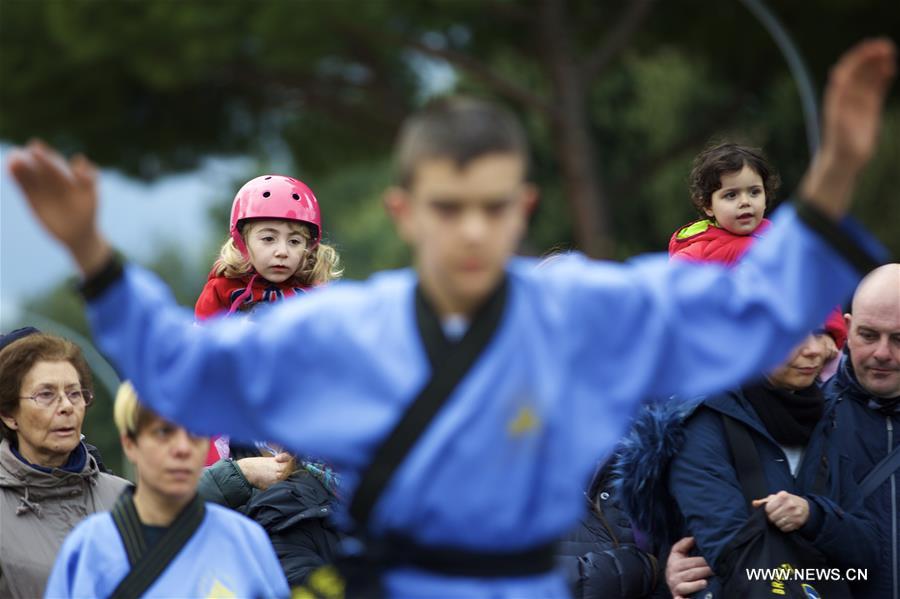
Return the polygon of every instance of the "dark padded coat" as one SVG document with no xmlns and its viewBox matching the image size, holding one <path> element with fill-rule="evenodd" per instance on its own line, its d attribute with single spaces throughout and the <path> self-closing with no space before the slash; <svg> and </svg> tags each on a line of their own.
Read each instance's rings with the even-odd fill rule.
<svg viewBox="0 0 900 599">
<path fill-rule="evenodd" d="M 599 470 L 586 494 L 588 511 L 579 524 L 561 541 L 558 551 L 558 561 L 572 587 L 574 599 L 635 599 L 653 596 L 653 591 L 660 583 L 664 583 L 655 557 L 637 547 L 630 520 L 617 502 L 612 482 L 611 467 L 607 466 Z"/>
<path fill-rule="evenodd" d="M 198 490 L 203 499 L 228 506 L 243 513 L 261 525 L 269 536 L 290 586 L 298 586 L 316 568 L 334 561 L 340 541 L 339 533 L 330 523 L 332 496 L 319 480 L 304 470 L 299 470 L 286 480 L 275 484 L 264 491 L 253 488 L 242 475 L 238 466 L 232 460 L 221 460 L 203 472 Z"/>
<path fill-rule="evenodd" d="M 871 395 L 859 384 L 848 356 L 844 355 L 837 373 L 825 386 L 825 396 L 835 404 L 838 425 L 835 436 L 850 464 L 854 478 L 861 482 L 875 465 L 900 444 L 900 414 L 891 411 L 881 412 L 870 407 Z M 882 483 L 865 501 L 864 505 L 878 524 L 878 559 L 868 565 L 868 580 L 864 583 L 858 583 L 853 589 L 857 599 L 900 599 L 900 495 L 900 475 L 895 473 Z"/>
</svg>

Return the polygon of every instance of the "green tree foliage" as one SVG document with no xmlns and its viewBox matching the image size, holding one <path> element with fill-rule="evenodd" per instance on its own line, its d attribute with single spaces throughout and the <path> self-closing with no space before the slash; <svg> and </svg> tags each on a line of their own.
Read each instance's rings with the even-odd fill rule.
<svg viewBox="0 0 900 599">
<path fill-rule="evenodd" d="M 83 2 L 33 2 L 12 0 L 3 4 L 0 25 L 0 69 L 5 83 L 0 90 L 0 136 L 17 142 L 38 134 L 68 149 L 81 149 L 99 161 L 145 177 L 193 166 L 207 153 L 244 152 L 266 144 L 268 135 L 293 137 L 293 151 L 305 165 L 324 167 L 383 152 L 408 105 L 415 77 L 399 55 L 347 39 L 327 25 L 332 13 L 348 12 L 349 4 L 320 2 L 259 2 L 236 0 L 221 3 L 199 2 L 87 0 Z M 352 13 L 359 18 L 382 5 L 378 2 L 353 4 Z"/>
<path fill-rule="evenodd" d="M 670 230 L 693 216 L 685 198 L 685 178 L 692 156 L 712 137 L 741 139 L 764 147 L 782 174 L 789 194 L 808 160 L 797 94 L 774 42 L 739 1 L 709 3 L 697 0 L 591 2 L 586 0 L 440 0 L 350 3 L 233 0 L 227 3 L 149 1 L 13 2 L 4 2 L 0 24 L 0 135 L 18 141 L 39 134 L 69 149 L 82 149 L 99 161 L 146 177 L 189 166 L 207 152 L 266 152 L 283 142 L 295 158 L 296 174 L 310 181 L 323 197 L 330 235 L 350 252 L 346 261 L 353 275 L 389 262 L 367 259 L 394 243 L 375 201 L 388 169 L 385 161 L 397 123 L 420 100 L 424 85 L 413 57 L 440 61 L 456 69 L 459 90 L 501 97 L 520 112 L 534 140 L 534 176 L 545 191 L 527 247 L 537 252 L 560 244 L 596 250 L 590 239 L 595 234 L 615 241 L 614 257 L 664 247 Z M 865 33 L 900 31 L 900 8 L 890 2 L 830 0 L 824 3 L 781 2 L 773 6 L 801 48 L 820 84 L 838 53 Z M 882 223 L 881 204 L 863 197 L 859 210 L 867 222 Z M 590 152 L 590 181 L 579 180 L 578 148 Z M 572 123 L 583 122 L 587 140 L 572 141 Z M 885 153 L 873 170 L 886 173 Z M 592 198 L 594 211 L 577 199 Z M 385 253 L 400 259 L 395 247 Z"/>
<path fill-rule="evenodd" d="M 232 0 L 227 3 L 148 1 L 30 2 L 7 0 L 0 19 L 0 137 L 21 141 L 34 134 L 146 178 L 192 165 L 209 152 L 264 153 L 284 143 L 296 160 L 298 175 L 317 181 L 374 171 L 387 155 L 398 123 L 421 100 L 429 82 L 421 68 L 422 57 L 451 66 L 457 75 L 457 89 L 498 97 L 513 106 L 527 122 L 535 144 L 535 177 L 547 191 L 528 247 L 536 250 L 573 242 L 590 253 L 622 257 L 636 250 L 663 249 L 668 233 L 691 214 L 684 197 L 684 175 L 692 157 L 711 136 L 735 136 L 765 147 L 791 189 L 808 160 L 798 100 L 782 57 L 764 29 L 737 0 L 711 3 L 701 0 L 454 0 L 344 1 Z M 830 0 L 814 5 L 797 1 L 771 4 L 802 50 L 820 86 L 839 52 L 865 34 L 900 31 L 900 10 L 894 2 Z M 375 208 L 351 212 L 370 219 Z"/>
</svg>

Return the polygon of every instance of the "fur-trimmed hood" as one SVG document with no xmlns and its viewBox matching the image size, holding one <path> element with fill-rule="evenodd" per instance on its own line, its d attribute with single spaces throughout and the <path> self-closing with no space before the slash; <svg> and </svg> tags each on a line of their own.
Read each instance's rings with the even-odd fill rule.
<svg viewBox="0 0 900 599">
<path fill-rule="evenodd" d="M 621 442 L 616 454 L 615 470 L 617 491 L 623 506 L 637 528 L 646 533 L 656 542 L 668 542 L 681 532 L 682 526 L 681 517 L 667 486 L 667 472 L 670 462 L 684 444 L 684 422 L 704 399 L 698 398 L 686 401 L 674 399 L 645 406 L 638 414 L 631 429 Z"/>
</svg>

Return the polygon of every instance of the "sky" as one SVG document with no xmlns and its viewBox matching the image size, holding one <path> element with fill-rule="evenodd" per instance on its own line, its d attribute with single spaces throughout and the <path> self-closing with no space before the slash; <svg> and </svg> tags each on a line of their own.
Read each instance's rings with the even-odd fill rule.
<svg viewBox="0 0 900 599">
<path fill-rule="evenodd" d="M 209 158 L 195 171 L 161 178 L 151 184 L 134 180 L 114 170 L 100 168 L 100 218 L 101 228 L 113 245 L 137 260 L 149 260 L 157 253 L 156 248 L 163 241 L 173 241 L 186 252 L 186 260 L 199 259 L 213 237 L 224 237 L 226 232 L 209 231 L 208 206 L 223 200 L 235 180 L 252 167 L 252 161 L 245 158 Z M 46 291 L 74 273 L 74 265 L 67 255 L 35 221 L 18 187 L 9 174 L 5 161 L 11 148 L 10 144 L 0 144 L 0 284 L 0 330 L 5 330 L 15 322 L 22 307 L 27 307 L 29 298 Z"/>
</svg>

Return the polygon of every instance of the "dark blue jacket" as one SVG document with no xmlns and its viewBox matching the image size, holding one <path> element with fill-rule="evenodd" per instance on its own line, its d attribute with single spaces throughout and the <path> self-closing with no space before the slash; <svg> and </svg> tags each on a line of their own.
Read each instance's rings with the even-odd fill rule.
<svg viewBox="0 0 900 599">
<path fill-rule="evenodd" d="M 849 358 L 845 355 L 836 374 L 825 386 L 826 397 L 834 403 L 838 421 L 837 442 L 849 459 L 854 477 L 857 481 L 861 481 L 875 465 L 900 443 L 900 416 L 883 414 L 867 406 L 872 396 L 861 387 L 853 371 Z M 897 474 L 890 477 L 865 500 L 865 505 L 878 525 L 879 540 L 877 561 L 868 564 L 868 581 L 854 588 L 855 596 L 864 599 L 897 599 L 900 595 L 898 576 L 900 569 L 900 554 L 898 550 L 900 518 L 900 501 Z"/>
<path fill-rule="evenodd" d="M 245 514 L 263 527 L 268 534 L 290 586 L 302 584 L 313 570 L 336 561 L 341 535 L 330 522 L 331 506 L 334 498 L 317 478 L 301 470 L 284 480 L 255 495 L 244 508 Z"/>
<path fill-rule="evenodd" d="M 318 479 L 301 469 L 285 480 L 277 483 L 263 491 L 252 487 L 232 460 L 221 460 L 204 471 L 198 486 L 198 493 L 204 500 L 221 504 L 243 513 L 261 525 L 267 532 L 290 585 L 295 586 L 303 583 L 308 575 L 316 568 L 334 562 L 340 542 L 340 534 L 330 522 L 334 498 Z"/>
<path fill-rule="evenodd" d="M 656 557 L 637 547 L 630 519 L 619 505 L 612 482 L 612 470 L 609 464 L 599 470 L 586 493 L 588 511 L 576 528 L 563 538 L 558 547 L 558 560 L 572 588 L 575 599 L 636 599 L 654 596 L 654 589 L 665 586 Z"/>
<path fill-rule="evenodd" d="M 846 511 L 843 506 L 853 506 L 859 498 L 847 457 L 841 457 L 832 435 L 835 427 L 833 404 L 827 404 L 825 414 L 814 430 L 802 457 L 796 480 L 791 474 L 784 452 L 767 431 L 755 411 L 738 390 L 709 397 L 685 416 L 679 448 L 669 448 L 663 452 L 672 458 L 667 468 L 662 464 L 658 470 L 668 483 L 667 488 L 657 484 L 655 488 L 656 497 L 643 499 L 645 507 L 638 511 L 655 524 L 655 530 L 665 530 L 668 538 L 656 538 L 657 542 L 670 545 L 682 536 L 694 535 L 700 553 L 715 571 L 725 548 L 744 524 L 750 514 L 735 472 L 720 414 L 727 414 L 749 427 L 757 448 L 771 494 L 782 490 L 807 498 L 810 506 L 810 517 L 804 528 L 794 534 L 802 534 L 824 553 L 831 567 L 870 567 L 876 555 L 875 542 L 877 535 L 874 522 L 863 510 Z M 812 493 L 816 474 L 823 457 L 828 460 L 829 476 L 826 493 L 818 495 Z M 633 496 L 646 491 L 647 482 L 637 481 L 632 486 L 628 503 L 633 506 L 642 502 Z M 700 596 L 722 597 L 720 583 L 715 576 Z M 652 441 L 643 448 L 645 461 L 652 461 L 662 446 Z M 664 437 L 672 439 L 679 437 L 668 432 Z M 677 426 L 678 418 L 672 418 L 670 425 Z"/>
</svg>

